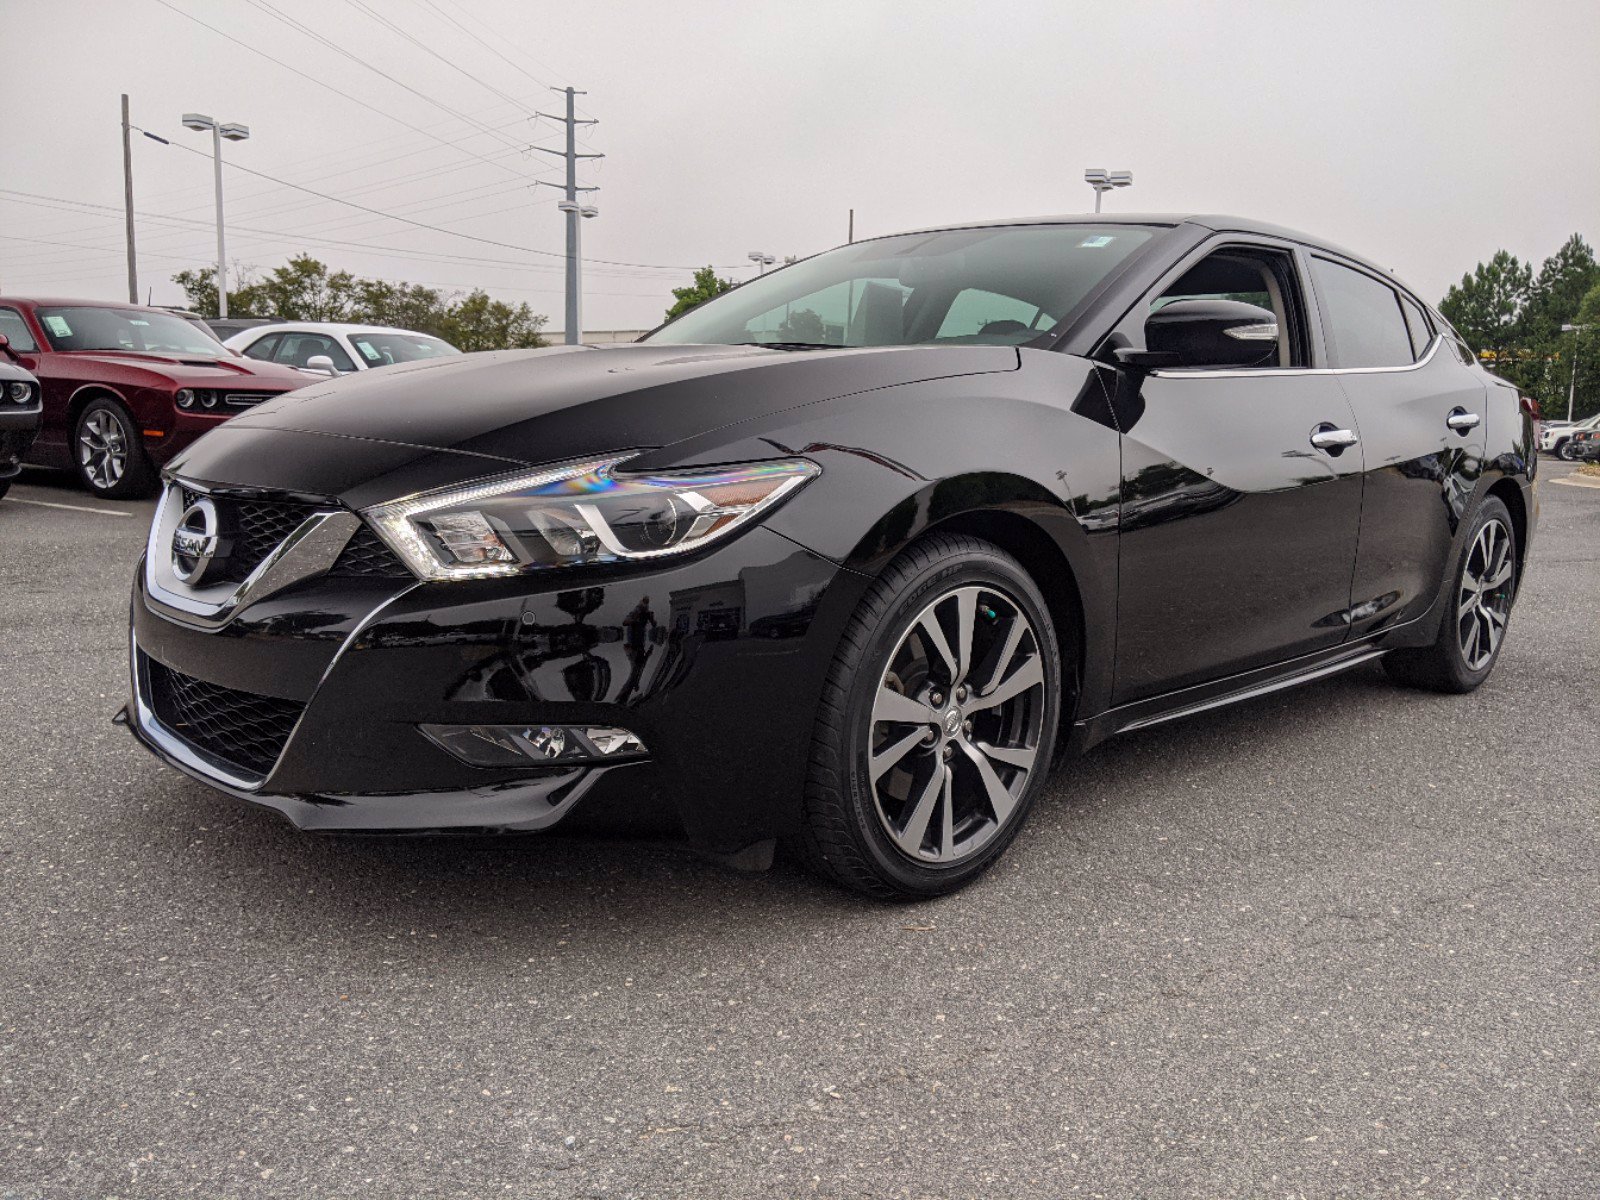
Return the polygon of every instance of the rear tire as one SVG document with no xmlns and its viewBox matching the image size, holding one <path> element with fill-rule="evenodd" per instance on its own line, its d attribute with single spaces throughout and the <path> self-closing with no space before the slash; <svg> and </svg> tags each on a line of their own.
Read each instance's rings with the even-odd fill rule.
<svg viewBox="0 0 1600 1200">
<path fill-rule="evenodd" d="M 1480 506 L 1449 577 L 1444 596 L 1446 607 L 1434 645 L 1392 651 L 1381 660 L 1388 675 L 1401 685 L 1461 695 L 1473 691 L 1488 678 L 1498 660 L 1518 584 L 1516 530 L 1508 509 L 1500 499 L 1488 496 Z"/>
<path fill-rule="evenodd" d="M 87 404 L 74 422 L 71 449 L 74 467 L 81 483 L 90 493 L 109 499 L 141 499 L 153 494 L 157 480 L 157 471 L 144 450 L 138 428 L 130 413 L 118 401 L 98 397 Z"/>
<path fill-rule="evenodd" d="M 814 734 L 798 852 L 812 869 L 845 887 L 883 899 L 914 900 L 952 893 L 986 871 L 1015 838 L 1046 780 L 1054 751 L 1061 701 L 1061 657 L 1044 598 L 1020 564 L 996 546 L 966 535 L 935 534 L 904 550 L 872 585 L 844 632 L 824 688 Z"/>
</svg>

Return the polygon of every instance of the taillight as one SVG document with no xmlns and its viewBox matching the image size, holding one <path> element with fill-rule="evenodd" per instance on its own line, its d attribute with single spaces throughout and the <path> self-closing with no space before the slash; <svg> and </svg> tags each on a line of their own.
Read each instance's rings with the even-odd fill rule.
<svg viewBox="0 0 1600 1200">
<path fill-rule="evenodd" d="M 1542 418 L 1542 412 L 1536 400 L 1526 395 L 1520 395 L 1520 406 L 1522 411 L 1537 421 Z"/>
</svg>

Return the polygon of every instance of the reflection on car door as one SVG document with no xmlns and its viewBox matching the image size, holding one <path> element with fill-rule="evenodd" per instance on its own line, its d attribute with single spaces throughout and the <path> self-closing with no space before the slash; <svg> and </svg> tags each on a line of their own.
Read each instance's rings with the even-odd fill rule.
<svg viewBox="0 0 1600 1200">
<path fill-rule="evenodd" d="M 1352 584 L 1352 626 L 1357 635 L 1419 616 L 1432 604 L 1444 575 L 1456 531 L 1480 475 L 1487 436 L 1487 391 L 1481 375 L 1459 357 L 1454 340 L 1438 331 L 1414 299 L 1356 265 L 1314 255 L 1312 269 L 1332 357 L 1353 410 L 1366 466 L 1359 549 Z"/>
<path fill-rule="evenodd" d="M 1347 637 L 1346 613 L 1360 517 L 1362 460 L 1359 447 L 1319 449 L 1310 442 L 1315 432 L 1353 429 L 1352 413 L 1335 374 L 1311 369 L 1317 361 L 1299 265 L 1289 250 L 1260 251 L 1264 262 L 1274 262 L 1283 295 L 1272 298 L 1284 329 L 1299 324 L 1302 342 L 1290 364 L 1251 370 L 1154 371 L 1142 381 L 1142 409 L 1124 430 L 1118 625 L 1114 703 L 1122 704 L 1336 646 Z M 1238 291 L 1221 284 L 1207 291 Z"/>
</svg>

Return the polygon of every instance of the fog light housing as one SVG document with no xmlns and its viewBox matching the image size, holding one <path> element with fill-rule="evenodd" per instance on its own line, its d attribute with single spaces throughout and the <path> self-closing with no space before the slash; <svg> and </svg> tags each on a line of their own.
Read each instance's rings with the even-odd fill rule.
<svg viewBox="0 0 1600 1200">
<path fill-rule="evenodd" d="M 647 751 L 641 740 L 630 731 L 618 727 L 521 724 L 507 725 L 443 725 L 425 724 L 418 727 L 424 735 L 461 761 L 479 767 L 524 767 L 540 765 L 600 765 L 647 757 Z"/>
<path fill-rule="evenodd" d="M 193 389 L 179 389 L 175 394 L 175 403 L 179 408 L 188 409 L 193 407 L 196 402 L 196 394 L 194 390 Z"/>
</svg>

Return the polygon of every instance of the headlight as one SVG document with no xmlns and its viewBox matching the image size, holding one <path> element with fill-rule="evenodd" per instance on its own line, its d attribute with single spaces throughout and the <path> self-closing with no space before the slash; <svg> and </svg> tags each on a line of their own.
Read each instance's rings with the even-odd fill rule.
<svg viewBox="0 0 1600 1200">
<path fill-rule="evenodd" d="M 186 409 L 192 408 L 196 401 L 196 394 L 194 390 L 190 389 L 179 389 L 175 394 L 175 401 L 178 407 Z"/>
<path fill-rule="evenodd" d="M 506 576 L 543 568 L 652 558 L 695 550 L 736 530 L 815 476 L 820 468 L 805 460 L 786 460 L 683 473 L 625 474 L 618 470 L 631 454 L 505 475 L 465 487 L 440 490 L 365 509 L 364 516 L 419 577 L 434 580 Z"/>
<path fill-rule="evenodd" d="M 20 404 L 28 404 L 33 397 L 33 389 L 30 383 L 23 381 L 15 381 L 8 384 L 7 393 L 11 401 Z"/>
</svg>

